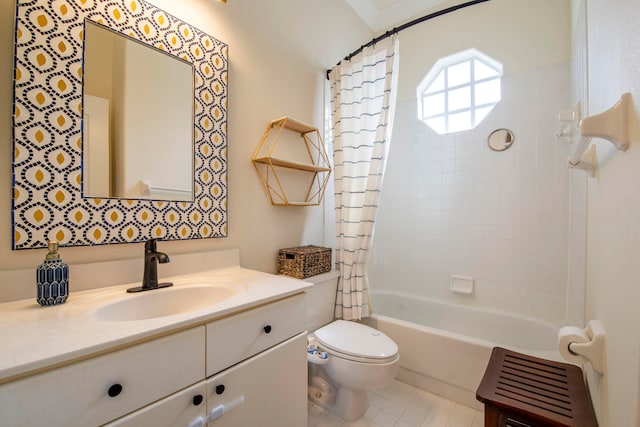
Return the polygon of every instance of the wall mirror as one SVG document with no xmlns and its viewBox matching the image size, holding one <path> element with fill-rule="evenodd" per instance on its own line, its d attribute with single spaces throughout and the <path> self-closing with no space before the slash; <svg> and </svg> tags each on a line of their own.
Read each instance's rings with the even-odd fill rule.
<svg viewBox="0 0 640 427">
<path fill-rule="evenodd" d="M 499 128 L 491 132 L 487 139 L 488 146 L 494 151 L 504 151 L 511 147 L 515 140 L 514 134 L 511 130 L 503 128 Z"/>
<path fill-rule="evenodd" d="M 156 199 L 186 201 L 193 201 L 193 68 L 191 63 L 86 19 L 84 36 L 83 85 L 83 135 L 82 192 L 85 197 L 112 197 L 134 199 Z"/>
<path fill-rule="evenodd" d="M 57 240 L 64 246 L 140 242 L 152 237 L 168 240 L 225 237 L 227 233 L 227 45 L 142 0 L 105 2 L 90 0 L 36 0 L 17 3 L 15 42 L 13 189 L 13 249 L 46 247 L 47 240 Z M 191 164 L 188 182 L 160 182 L 158 178 L 139 178 L 150 193 L 148 198 L 133 194 L 103 196 L 90 190 L 84 193 L 83 159 L 87 143 L 82 136 L 88 125 L 82 118 L 87 101 L 83 94 L 87 77 L 83 75 L 84 45 L 89 21 L 99 24 L 189 64 L 192 71 L 191 89 L 188 97 L 176 102 L 189 105 L 193 141 L 192 150 L 180 149 Z M 181 201 L 172 200 L 167 194 L 153 193 L 154 186 L 166 189 L 191 190 Z M 172 81 L 157 87 L 173 106 Z M 173 159 L 170 164 L 158 161 L 165 176 L 174 168 Z M 135 108 L 137 112 L 155 107 L 147 102 Z M 146 76 L 154 73 L 145 66 L 138 71 Z M 155 156 L 148 155 L 145 162 L 155 163 Z"/>
</svg>

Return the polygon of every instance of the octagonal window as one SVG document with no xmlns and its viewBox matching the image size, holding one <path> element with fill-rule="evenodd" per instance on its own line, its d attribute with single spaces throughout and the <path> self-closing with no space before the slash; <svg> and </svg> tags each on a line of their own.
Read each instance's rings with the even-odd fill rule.
<svg viewBox="0 0 640 427">
<path fill-rule="evenodd" d="M 481 122 L 501 99 L 501 86 L 502 64 L 475 49 L 470 49 L 438 60 L 421 82 L 417 88 L 418 118 L 439 134 L 447 134 L 471 129 Z"/>
</svg>

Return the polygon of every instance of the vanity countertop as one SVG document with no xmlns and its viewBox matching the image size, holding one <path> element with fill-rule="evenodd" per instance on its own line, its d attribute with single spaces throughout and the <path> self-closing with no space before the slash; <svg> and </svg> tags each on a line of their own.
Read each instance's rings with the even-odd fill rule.
<svg viewBox="0 0 640 427">
<path fill-rule="evenodd" d="M 239 285 L 243 289 L 225 300 L 208 307 L 184 313 L 141 320 L 113 321 L 101 320 L 95 316 L 96 309 L 111 302 L 134 297 L 139 294 L 128 294 L 125 290 L 140 283 L 132 283 L 70 293 L 69 299 L 62 305 L 42 307 L 33 299 L 10 302 L 0 304 L 0 340 L 2 348 L 0 352 L 0 383 L 46 368 L 65 364 L 120 347 L 143 341 L 153 337 L 199 325 L 260 305 L 302 292 L 312 284 L 300 280 L 260 272 L 239 267 L 225 268 L 165 278 L 161 281 L 172 281 L 176 287 L 196 281 L 232 282 Z M 145 294 L 164 291 L 160 289 L 143 293 Z"/>
</svg>

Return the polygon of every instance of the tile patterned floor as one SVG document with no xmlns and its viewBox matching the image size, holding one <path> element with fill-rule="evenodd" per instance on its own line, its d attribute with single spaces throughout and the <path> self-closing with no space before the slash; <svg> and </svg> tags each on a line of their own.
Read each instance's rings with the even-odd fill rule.
<svg viewBox="0 0 640 427">
<path fill-rule="evenodd" d="M 425 391 L 395 380 L 393 384 L 383 389 L 370 393 L 369 398 L 369 407 L 365 415 L 356 421 L 346 422 L 329 414 L 317 405 L 309 402 L 308 415 L 308 427 L 482 427 L 484 419 L 483 412 L 461 405 Z"/>
</svg>

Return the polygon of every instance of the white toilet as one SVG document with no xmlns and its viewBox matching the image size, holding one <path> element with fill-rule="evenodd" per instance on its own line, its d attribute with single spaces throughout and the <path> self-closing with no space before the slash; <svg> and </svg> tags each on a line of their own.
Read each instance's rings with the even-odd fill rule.
<svg viewBox="0 0 640 427">
<path fill-rule="evenodd" d="M 391 339 L 381 332 L 368 326 L 356 322 L 341 320 L 333 320 L 333 314 L 337 282 L 337 276 L 334 272 L 306 279 L 314 283 L 314 287 L 308 292 L 308 320 L 309 342 L 308 360 L 309 364 L 309 400 L 344 420 L 350 421 L 360 418 L 367 410 L 367 392 L 382 388 L 391 383 L 397 373 L 399 365 L 398 347 Z"/>
</svg>

